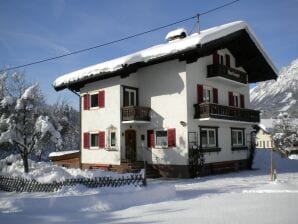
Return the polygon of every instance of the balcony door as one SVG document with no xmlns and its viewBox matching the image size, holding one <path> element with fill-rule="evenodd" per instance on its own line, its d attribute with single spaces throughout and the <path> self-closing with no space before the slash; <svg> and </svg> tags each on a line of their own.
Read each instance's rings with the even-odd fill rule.
<svg viewBox="0 0 298 224">
<path fill-rule="evenodd" d="M 123 105 L 124 107 L 133 106 L 137 106 L 138 104 L 138 90 L 137 88 L 129 87 L 123 87 Z"/>
</svg>

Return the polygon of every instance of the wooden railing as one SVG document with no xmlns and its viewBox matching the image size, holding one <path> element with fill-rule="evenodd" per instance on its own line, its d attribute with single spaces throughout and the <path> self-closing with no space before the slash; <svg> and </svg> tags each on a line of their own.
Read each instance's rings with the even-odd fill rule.
<svg viewBox="0 0 298 224">
<path fill-rule="evenodd" d="M 236 69 L 229 67 L 225 65 L 219 64 L 213 64 L 207 66 L 207 78 L 209 78 L 219 76 L 228 79 L 245 84 L 249 83 L 248 82 L 248 77 L 246 73 Z"/>
<path fill-rule="evenodd" d="M 150 112 L 151 108 L 147 107 L 133 106 L 122 107 L 122 121 L 133 121 L 131 120 L 140 121 L 150 121 Z"/>
<path fill-rule="evenodd" d="M 221 105 L 209 103 L 203 103 L 201 104 L 196 104 L 194 105 L 195 109 L 195 113 L 194 117 L 195 119 L 204 118 L 213 118 L 220 119 L 233 120 L 238 121 L 253 122 L 257 123 L 260 122 L 260 111 L 253 110 L 249 109 L 239 108 Z"/>
</svg>

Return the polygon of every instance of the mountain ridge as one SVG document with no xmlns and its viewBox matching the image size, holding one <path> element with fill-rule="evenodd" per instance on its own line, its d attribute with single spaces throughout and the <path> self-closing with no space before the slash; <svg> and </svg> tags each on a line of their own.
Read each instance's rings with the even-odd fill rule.
<svg viewBox="0 0 298 224">
<path fill-rule="evenodd" d="M 298 58 L 290 62 L 290 65 L 283 67 L 280 71 L 277 80 L 271 80 L 263 82 L 258 83 L 255 87 L 250 90 L 251 108 L 262 111 L 261 116 L 263 118 L 270 118 L 275 117 L 281 112 L 287 112 L 293 117 L 298 118 Z"/>
</svg>

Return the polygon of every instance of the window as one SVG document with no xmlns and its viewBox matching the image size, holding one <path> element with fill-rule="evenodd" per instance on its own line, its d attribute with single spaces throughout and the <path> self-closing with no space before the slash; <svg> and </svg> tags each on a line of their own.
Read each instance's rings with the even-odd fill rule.
<svg viewBox="0 0 298 224">
<path fill-rule="evenodd" d="M 90 95 L 90 106 L 91 108 L 98 107 L 98 94 L 97 93 L 95 94 Z"/>
<path fill-rule="evenodd" d="M 98 148 L 99 144 L 98 137 L 98 133 L 91 133 L 90 136 L 90 144 L 91 148 Z"/>
<path fill-rule="evenodd" d="M 234 106 L 237 107 L 239 107 L 240 103 L 239 105 L 239 95 L 235 93 L 233 93 L 234 102 Z"/>
<path fill-rule="evenodd" d="M 155 147 L 158 148 L 167 148 L 168 146 L 168 141 L 167 130 L 156 130 L 155 133 Z"/>
<path fill-rule="evenodd" d="M 244 146 L 244 130 L 242 129 L 232 129 L 231 133 L 232 135 L 232 146 Z"/>
<path fill-rule="evenodd" d="M 123 90 L 123 106 L 134 106 L 138 105 L 138 98 L 137 93 L 138 95 L 138 89 L 136 88 L 128 87 L 124 87 Z"/>
<path fill-rule="evenodd" d="M 223 55 L 220 55 L 220 64 L 224 65 L 222 64 L 224 64 L 224 59 Z"/>
<path fill-rule="evenodd" d="M 217 128 L 201 128 L 200 133 L 201 141 L 201 145 L 203 148 L 210 147 L 217 147 Z"/>
<path fill-rule="evenodd" d="M 108 148 L 112 149 L 115 148 L 116 148 L 116 127 L 115 127 L 111 125 L 107 130 L 108 136 L 107 134 Z"/>
<path fill-rule="evenodd" d="M 203 89 L 203 102 L 213 102 L 212 99 L 212 88 L 210 87 L 204 86 Z"/>
</svg>

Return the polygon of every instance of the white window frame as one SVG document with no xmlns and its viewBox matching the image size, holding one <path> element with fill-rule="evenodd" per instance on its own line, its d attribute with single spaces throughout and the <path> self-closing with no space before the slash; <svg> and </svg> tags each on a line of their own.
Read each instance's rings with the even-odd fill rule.
<svg viewBox="0 0 298 224">
<path fill-rule="evenodd" d="M 210 148 L 217 147 L 217 135 L 216 137 L 217 132 L 215 128 L 201 128 L 200 131 L 200 136 L 202 131 L 207 131 L 207 144 L 203 144 L 201 141 L 201 146 L 204 148 Z M 210 144 L 210 135 L 209 131 L 210 132 L 213 131 L 214 133 L 214 144 Z M 201 139 L 202 142 L 202 135 L 200 139 Z"/>
<path fill-rule="evenodd" d="M 99 108 L 98 101 L 98 96 L 99 98 L 98 93 L 100 91 L 95 92 L 97 93 L 94 92 L 89 94 L 89 101 L 90 109 L 98 109 Z M 93 106 L 92 108 L 92 99 L 91 99 L 93 95 L 97 95 L 97 106 Z"/>
<path fill-rule="evenodd" d="M 213 101 L 213 89 L 212 87 L 203 85 L 203 102 L 206 103 L 212 103 Z M 207 98 L 208 100 L 207 96 L 208 91 L 210 91 L 210 96 L 208 101 Z"/>
<path fill-rule="evenodd" d="M 154 142 L 155 148 L 168 148 L 168 133 L 167 129 L 157 129 L 155 130 L 154 131 Z M 158 145 L 157 142 L 156 132 L 160 132 L 158 131 L 165 131 L 166 133 L 166 145 Z"/>
<path fill-rule="evenodd" d="M 128 102 L 128 106 L 136 106 L 137 104 L 137 90 L 135 89 L 131 89 L 133 88 L 126 87 L 124 90 L 124 92 L 128 92 L 129 93 Z M 131 98 L 131 94 L 135 95 L 134 96 L 134 105 L 132 105 Z M 123 96 L 124 98 L 124 95 Z"/>
<path fill-rule="evenodd" d="M 89 143 L 90 149 L 99 149 L 99 132 L 89 132 Z M 97 146 L 92 146 L 91 142 L 92 144 L 91 138 L 92 140 L 92 135 L 97 135 L 98 142 L 96 143 L 98 143 Z"/>
<path fill-rule="evenodd" d="M 245 146 L 244 137 L 244 130 L 242 129 L 232 129 L 231 132 L 231 139 L 232 143 L 231 141 L 233 147 Z M 242 137 L 242 141 L 240 144 L 238 141 L 238 134 L 241 133 Z M 233 132 L 237 133 L 236 136 L 236 143 L 233 142 Z"/>
<path fill-rule="evenodd" d="M 111 125 L 108 129 L 107 127 L 107 143 L 108 143 L 107 145 L 109 149 L 116 149 L 117 147 L 117 131 L 116 127 L 112 126 Z M 111 138 L 112 134 L 113 132 L 115 135 L 115 145 L 112 146 L 111 144 L 112 140 Z"/>
</svg>

